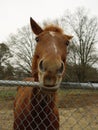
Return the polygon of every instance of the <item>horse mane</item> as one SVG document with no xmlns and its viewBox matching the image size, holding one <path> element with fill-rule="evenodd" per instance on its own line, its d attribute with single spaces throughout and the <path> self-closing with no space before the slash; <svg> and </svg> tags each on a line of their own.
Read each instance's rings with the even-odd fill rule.
<svg viewBox="0 0 98 130">
<path fill-rule="evenodd" d="M 63 34 L 63 30 L 59 27 L 54 25 L 49 25 L 45 27 L 44 31 L 51 31 Z"/>
</svg>

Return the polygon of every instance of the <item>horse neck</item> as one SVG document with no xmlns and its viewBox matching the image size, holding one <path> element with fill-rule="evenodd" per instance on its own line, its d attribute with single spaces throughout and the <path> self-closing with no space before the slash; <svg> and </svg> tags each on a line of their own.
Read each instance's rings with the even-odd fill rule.
<svg viewBox="0 0 98 130">
<path fill-rule="evenodd" d="M 34 128 L 36 127 L 37 128 L 38 126 L 39 130 L 45 130 L 45 127 L 43 126 L 47 126 L 47 130 L 50 130 L 52 128 L 56 128 L 56 130 L 60 130 L 58 129 L 59 127 L 59 115 L 57 107 L 55 103 L 56 103 L 56 93 L 52 94 L 46 94 L 41 91 L 37 88 L 34 88 L 32 93 L 33 95 L 32 94 L 31 107 L 31 113 L 32 125 L 31 123 L 32 129 L 34 126 Z M 39 123 L 40 121 L 41 125 L 39 127 Z"/>
<path fill-rule="evenodd" d="M 31 101 L 33 106 L 38 106 L 38 105 L 42 107 L 47 106 L 48 108 L 48 106 L 52 108 L 56 105 L 56 97 L 57 93 L 46 93 L 41 90 L 38 88 L 33 88 L 32 97 L 31 96 L 32 100 Z"/>
</svg>

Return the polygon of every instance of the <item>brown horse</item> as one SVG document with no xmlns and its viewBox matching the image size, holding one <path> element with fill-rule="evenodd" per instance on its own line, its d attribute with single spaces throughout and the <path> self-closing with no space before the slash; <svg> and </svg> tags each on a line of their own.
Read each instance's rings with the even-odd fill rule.
<svg viewBox="0 0 98 130">
<path fill-rule="evenodd" d="M 35 50 L 32 63 L 32 75 L 33 73 L 32 79 L 27 79 L 30 81 L 36 81 L 40 84 L 39 88 L 35 87 L 32 88 L 28 87 L 23 87 L 25 88 L 20 87 L 19 86 L 14 105 L 14 130 L 59 130 L 59 117 L 58 110 L 56 104 L 56 94 L 57 96 L 56 90 L 58 89 L 65 71 L 66 66 L 66 62 L 67 48 L 69 41 L 72 37 L 64 34 L 62 29 L 58 27 L 54 26 L 49 26 L 44 29 L 42 29 L 31 17 L 30 19 L 31 27 L 36 36 L 37 36 L 35 40 L 36 40 L 37 44 Z"/>
</svg>

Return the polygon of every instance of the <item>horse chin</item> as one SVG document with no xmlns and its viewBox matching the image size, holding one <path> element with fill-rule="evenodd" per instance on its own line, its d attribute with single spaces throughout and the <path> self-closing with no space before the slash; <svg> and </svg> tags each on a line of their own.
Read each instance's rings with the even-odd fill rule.
<svg viewBox="0 0 98 130">
<path fill-rule="evenodd" d="M 48 85 L 45 85 L 41 84 L 40 87 L 43 92 L 52 93 L 56 92 L 59 88 L 60 86 L 60 84 L 52 86 Z"/>
<path fill-rule="evenodd" d="M 57 81 L 53 83 L 55 84 L 48 82 L 50 83 L 44 83 L 43 76 L 39 76 L 39 86 L 42 92 L 52 93 L 57 91 L 60 87 L 60 85 L 62 78 L 58 79 L 57 80 Z"/>
</svg>

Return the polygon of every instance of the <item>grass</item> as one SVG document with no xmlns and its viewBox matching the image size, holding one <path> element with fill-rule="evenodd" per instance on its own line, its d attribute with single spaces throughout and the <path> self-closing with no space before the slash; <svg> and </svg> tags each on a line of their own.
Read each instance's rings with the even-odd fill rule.
<svg viewBox="0 0 98 130">
<path fill-rule="evenodd" d="M 15 88 L 13 87 L 14 88 L 8 87 L 3 87 L 1 88 L 0 89 L 0 99 L 2 100 L 14 98 L 16 94 L 16 86 Z"/>
<path fill-rule="evenodd" d="M 66 89 L 62 88 L 58 91 L 61 96 L 67 94 L 65 95 L 71 94 L 75 95 L 80 94 L 93 94 L 91 93 L 96 94 L 98 94 L 98 90 L 84 89 Z"/>
<path fill-rule="evenodd" d="M 89 95 L 94 94 L 98 94 L 98 90 L 89 90 L 85 89 L 87 90 L 81 89 L 67 89 L 61 88 L 63 89 L 59 89 L 58 94 L 59 97 L 63 97 L 69 95 L 81 95 L 88 94 Z M 14 87 L 4 87 L 0 88 L 0 99 L 6 99 L 9 98 L 7 99 L 14 98 L 17 92 L 16 89 L 18 88 Z"/>
</svg>

